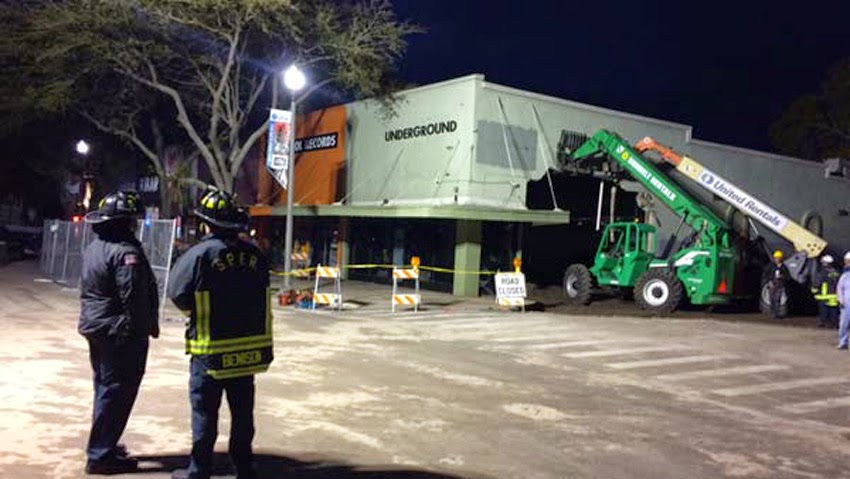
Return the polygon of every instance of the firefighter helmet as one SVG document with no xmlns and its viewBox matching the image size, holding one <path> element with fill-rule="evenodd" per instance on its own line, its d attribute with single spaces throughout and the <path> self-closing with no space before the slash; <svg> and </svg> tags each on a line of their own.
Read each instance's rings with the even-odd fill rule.
<svg viewBox="0 0 850 479">
<path fill-rule="evenodd" d="M 194 210 L 194 214 L 206 222 L 214 226 L 225 229 L 233 229 L 240 230 L 245 227 L 245 216 L 241 211 L 232 195 L 224 191 L 216 189 L 210 189 L 204 194 L 199 203 L 198 207 Z"/>
<path fill-rule="evenodd" d="M 85 221 L 94 224 L 99 224 L 111 220 L 121 218 L 133 218 L 141 216 L 144 211 L 141 201 L 135 192 L 125 191 L 119 191 L 114 193 L 109 194 L 99 201 L 97 210 L 92 211 L 86 214 Z"/>
</svg>

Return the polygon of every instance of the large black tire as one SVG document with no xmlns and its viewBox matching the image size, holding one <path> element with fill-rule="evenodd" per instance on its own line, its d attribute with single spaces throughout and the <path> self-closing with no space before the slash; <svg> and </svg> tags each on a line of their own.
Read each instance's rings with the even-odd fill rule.
<svg viewBox="0 0 850 479">
<path fill-rule="evenodd" d="M 762 314 L 766 315 L 770 315 L 772 314 L 770 302 L 770 279 L 763 280 L 759 294 L 759 308 Z M 791 303 L 788 286 L 786 286 L 780 299 L 779 316 L 781 318 L 787 317 L 789 313 Z"/>
<path fill-rule="evenodd" d="M 588 305 L 591 300 L 593 285 L 593 278 L 587 267 L 581 264 L 573 264 L 568 267 L 564 275 L 563 288 L 566 303 L 572 305 Z"/>
<path fill-rule="evenodd" d="M 639 277 L 634 288 L 634 299 L 640 307 L 655 314 L 669 314 L 679 308 L 684 298 L 684 287 L 674 273 L 665 268 L 650 268 Z"/>
</svg>

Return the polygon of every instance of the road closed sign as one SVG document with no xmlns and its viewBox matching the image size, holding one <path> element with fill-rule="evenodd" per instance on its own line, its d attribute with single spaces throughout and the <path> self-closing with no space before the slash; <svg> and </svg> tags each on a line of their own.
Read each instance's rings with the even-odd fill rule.
<svg viewBox="0 0 850 479">
<path fill-rule="evenodd" d="M 497 273 L 495 277 L 496 293 L 498 298 L 526 298 L 526 290 L 525 277 L 523 273 Z"/>
</svg>

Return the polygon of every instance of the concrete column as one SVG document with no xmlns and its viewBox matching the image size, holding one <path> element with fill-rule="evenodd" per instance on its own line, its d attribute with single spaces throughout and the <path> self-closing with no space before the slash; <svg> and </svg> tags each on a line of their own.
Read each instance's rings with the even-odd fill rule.
<svg viewBox="0 0 850 479">
<path fill-rule="evenodd" d="M 471 271 L 480 271 L 481 260 L 482 223 L 478 220 L 457 220 L 454 265 L 454 270 Z M 477 297 L 479 290 L 479 276 L 472 274 L 455 274 L 453 280 L 453 295 L 458 296 Z"/>
<path fill-rule="evenodd" d="M 338 265 L 341 269 L 340 270 L 341 279 L 348 279 L 348 272 L 347 267 L 350 263 L 350 219 L 345 217 L 340 217 L 339 221 L 338 246 L 337 254 L 338 256 Z"/>
</svg>

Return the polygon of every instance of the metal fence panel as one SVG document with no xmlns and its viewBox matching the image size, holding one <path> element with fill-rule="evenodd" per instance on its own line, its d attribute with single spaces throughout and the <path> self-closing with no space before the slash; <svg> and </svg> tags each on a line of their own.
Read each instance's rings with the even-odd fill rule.
<svg viewBox="0 0 850 479">
<path fill-rule="evenodd" d="M 172 220 L 157 220 L 146 224 L 141 221 L 137 233 L 157 280 L 161 304 L 165 299 L 165 294 L 171 263 L 175 234 L 176 221 Z"/>
<path fill-rule="evenodd" d="M 40 250 L 40 271 L 46 274 L 49 270 L 50 260 L 52 256 L 52 252 L 53 238 L 56 226 L 54 220 L 46 220 L 44 223 L 42 235 L 42 246 Z M 44 253 L 48 250 L 50 250 L 47 255 Z"/>
<path fill-rule="evenodd" d="M 78 287 L 81 279 L 83 254 L 86 248 L 96 237 L 89 223 L 82 222 L 76 223 L 65 221 L 47 220 L 44 224 L 40 262 L 42 272 L 54 281 L 72 287 Z M 137 230 L 137 236 L 156 276 L 161 304 L 165 305 L 165 293 L 171 262 L 176 224 L 176 220 L 164 220 L 144 221 L 140 220 Z"/>
</svg>

